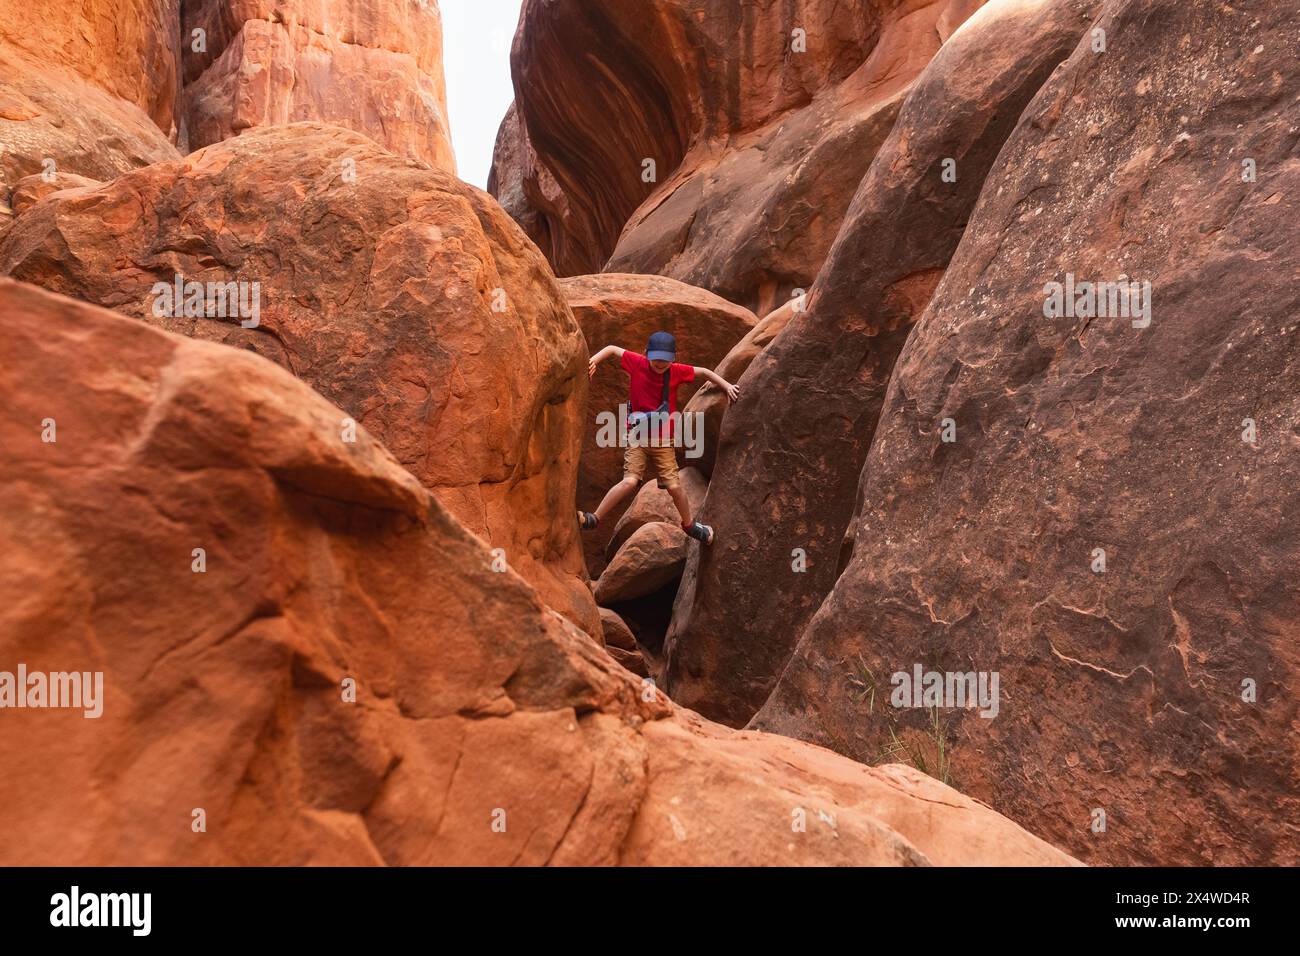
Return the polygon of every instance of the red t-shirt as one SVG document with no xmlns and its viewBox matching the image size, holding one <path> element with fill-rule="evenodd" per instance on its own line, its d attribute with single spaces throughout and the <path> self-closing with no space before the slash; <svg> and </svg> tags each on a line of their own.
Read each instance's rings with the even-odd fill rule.
<svg viewBox="0 0 1300 956">
<path fill-rule="evenodd" d="M 622 367 L 630 375 L 629 412 L 653 412 L 662 405 L 663 375 L 655 372 L 646 356 L 630 350 L 624 350 L 621 360 Z M 669 414 L 678 410 L 677 393 L 680 384 L 691 382 L 695 379 L 695 371 L 693 366 L 672 362 L 670 369 L 669 403 L 668 410 Z M 668 419 L 656 437 L 655 430 L 651 429 L 651 435 L 661 440 L 673 438 L 673 421 Z"/>
</svg>

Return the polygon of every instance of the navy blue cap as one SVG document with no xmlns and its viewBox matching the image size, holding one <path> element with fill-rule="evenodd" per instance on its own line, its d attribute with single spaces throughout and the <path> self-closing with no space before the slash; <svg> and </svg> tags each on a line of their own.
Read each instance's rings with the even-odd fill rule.
<svg viewBox="0 0 1300 956">
<path fill-rule="evenodd" d="M 649 360 L 674 361 L 676 353 L 676 345 L 674 336 L 666 332 L 660 331 L 652 334 L 649 338 L 646 355 Z"/>
</svg>

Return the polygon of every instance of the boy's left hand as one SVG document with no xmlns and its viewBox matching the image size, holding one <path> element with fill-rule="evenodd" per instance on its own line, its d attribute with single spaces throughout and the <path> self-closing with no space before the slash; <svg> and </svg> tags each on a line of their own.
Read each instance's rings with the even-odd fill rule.
<svg viewBox="0 0 1300 956">
<path fill-rule="evenodd" d="M 730 383 L 726 383 L 725 387 L 725 391 L 731 403 L 733 403 L 737 401 L 739 397 L 739 390 L 738 385 Z"/>
</svg>

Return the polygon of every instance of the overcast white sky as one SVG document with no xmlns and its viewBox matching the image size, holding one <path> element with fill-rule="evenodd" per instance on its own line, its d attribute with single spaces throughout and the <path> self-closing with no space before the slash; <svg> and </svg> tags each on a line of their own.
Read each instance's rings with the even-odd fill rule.
<svg viewBox="0 0 1300 956">
<path fill-rule="evenodd" d="M 449 119 L 460 178 L 476 186 L 485 189 L 497 130 L 513 97 L 509 63 L 510 47 L 517 24 L 522 0 L 439 0 L 443 20 L 444 62 L 447 86 Z"/>
</svg>

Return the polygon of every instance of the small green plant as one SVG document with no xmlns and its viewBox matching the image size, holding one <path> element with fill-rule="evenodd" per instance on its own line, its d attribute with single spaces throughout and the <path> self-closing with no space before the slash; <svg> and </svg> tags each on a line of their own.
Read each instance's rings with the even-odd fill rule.
<svg viewBox="0 0 1300 956">
<path fill-rule="evenodd" d="M 914 746 L 899 736 L 895 722 L 889 717 L 890 745 L 884 748 L 873 763 L 879 763 L 886 759 L 891 759 L 901 753 L 917 769 L 951 786 L 951 762 L 946 749 L 947 728 L 936 706 L 929 710 L 929 730 L 926 736 L 926 743 Z M 934 767 L 932 770 L 927 756 L 928 751 L 934 756 Z"/>
<path fill-rule="evenodd" d="M 857 689 L 856 700 L 860 703 L 867 702 L 867 713 L 873 713 L 877 687 L 874 675 L 863 659 L 860 653 L 848 675 L 848 683 Z"/>
<path fill-rule="evenodd" d="M 951 763 L 946 750 L 947 729 L 940 716 L 939 709 L 935 707 L 930 710 L 931 737 L 934 743 L 936 755 L 936 771 L 934 776 L 945 784 L 951 784 Z"/>
<path fill-rule="evenodd" d="M 928 728 L 923 741 L 914 746 L 899 736 L 897 718 L 892 708 L 883 706 L 882 710 L 890 740 L 868 763 L 874 766 L 901 758 L 922 772 L 932 776 L 944 783 L 951 785 L 951 762 L 947 749 L 948 728 L 937 707 L 928 708 Z M 868 715 L 874 713 L 878 684 L 871 669 L 859 653 L 851 663 L 846 678 L 858 703 L 865 703 Z M 933 771 L 930 766 L 931 755 L 934 762 Z"/>
</svg>

